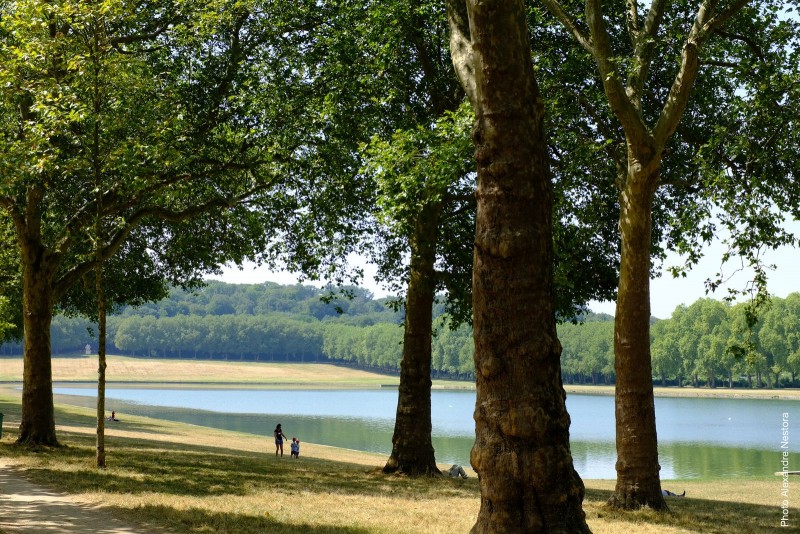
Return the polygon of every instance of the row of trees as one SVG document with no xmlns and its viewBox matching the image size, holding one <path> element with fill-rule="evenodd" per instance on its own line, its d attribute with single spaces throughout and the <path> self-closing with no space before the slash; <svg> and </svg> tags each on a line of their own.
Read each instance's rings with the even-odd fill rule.
<svg viewBox="0 0 800 534">
<path fill-rule="evenodd" d="M 1 148 L 0 205 L 19 253 L 10 271 L 21 272 L 22 299 L 25 342 L 25 378 L 20 443 L 56 444 L 50 377 L 49 327 L 54 305 L 102 318 L 104 283 L 111 304 L 153 299 L 171 282 L 192 284 L 199 273 L 228 260 L 278 257 L 311 276 L 340 280 L 344 256 L 357 247 L 372 252 L 384 278 L 407 283 L 400 395 L 392 455 L 385 468 L 416 474 L 437 472 L 429 435 L 432 308 L 436 291 L 446 289 L 453 318 L 473 319 L 478 406 L 473 465 L 481 476 L 482 504 L 475 530 L 587 531 L 580 505 L 582 486 L 571 465 L 555 314 L 617 290 L 614 348 L 617 381 L 618 479 L 612 502 L 617 506 L 665 508 L 658 473 L 649 325 L 650 258 L 666 243 L 697 259 L 699 243 L 713 238 L 712 211 L 732 232 L 731 248 L 759 266 L 758 247 L 794 241 L 780 231 L 780 211 L 796 213 L 797 27 L 786 14 L 793 1 L 653 1 L 645 14 L 639 2 L 543 1 L 546 10 L 516 2 L 287 2 L 241 1 L 124 3 L 26 0 L 0 2 Z M 465 98 L 474 114 L 474 160 L 466 136 Z M 552 143 L 545 135 L 545 109 L 551 118 Z M 88 276 L 96 272 L 97 307 Z"/>
<path fill-rule="evenodd" d="M 345 320 L 358 324 L 372 324 L 380 322 L 402 322 L 402 315 L 386 306 L 389 299 L 374 299 L 369 291 L 354 286 L 318 288 L 308 285 L 283 285 L 271 282 L 259 284 L 231 284 L 209 280 L 205 286 L 189 291 L 174 287 L 166 298 L 137 306 L 125 306 L 117 313 L 123 316 L 136 315 L 140 316 L 169 317 L 180 315 L 208 316 L 225 315 L 264 315 L 274 313 L 294 314 L 320 319 L 334 319 Z"/>
<path fill-rule="evenodd" d="M 402 332 L 399 315 L 388 312 L 394 321 L 373 323 L 360 317 L 373 318 L 372 305 L 381 306 L 380 302 L 366 298 L 361 307 L 363 314 L 352 310 L 320 320 L 307 312 L 303 314 L 273 313 L 252 315 L 242 314 L 153 316 L 152 309 L 171 308 L 170 302 L 179 300 L 191 307 L 210 299 L 201 292 L 190 297 L 180 291 L 173 291 L 171 297 L 139 310 L 141 315 L 129 310 L 108 320 L 110 348 L 121 353 L 143 357 L 272 361 L 334 361 L 393 373 L 399 371 L 402 357 Z M 687 385 L 715 387 L 778 387 L 795 384 L 800 370 L 800 294 L 794 293 L 783 299 L 774 296 L 754 328 L 747 327 L 745 304 L 731 305 L 711 299 L 701 299 L 691 305 L 677 307 L 669 320 L 654 320 L 651 331 L 654 382 L 663 385 Z M 562 345 L 561 366 L 565 381 L 571 383 L 613 384 L 615 380 L 613 342 L 613 320 L 610 316 L 588 314 L 581 324 L 565 323 L 558 326 L 558 336 Z M 432 344 L 432 372 L 434 376 L 474 379 L 472 330 L 464 326 L 451 330 L 445 323 L 446 316 L 439 316 Z M 94 327 L 85 319 L 56 316 L 51 329 L 53 352 L 68 353 L 81 352 L 87 342 L 94 347 L 96 340 L 88 333 Z M 318 298 L 322 290 L 270 284 L 266 286 L 270 293 L 283 294 L 285 290 L 296 295 L 286 301 L 301 304 Z M 246 286 L 227 286 L 215 285 L 224 291 L 251 292 Z M 9 354 L 21 351 L 19 344 L 7 343 L 3 350 Z"/>
<path fill-rule="evenodd" d="M 676 308 L 670 319 L 654 321 L 651 327 L 651 345 L 654 383 L 665 385 L 686 385 L 716 387 L 780 387 L 797 385 L 797 376 L 800 372 L 800 294 L 794 293 L 784 298 L 772 297 L 755 324 L 749 324 L 749 309 L 747 304 L 732 305 L 712 299 L 701 299 L 690 305 Z M 615 382 L 613 342 L 613 326 L 610 322 L 590 321 L 582 325 L 565 324 L 559 326 L 559 338 L 563 344 L 562 366 L 566 381 L 580 383 L 611 383 Z"/>
</svg>

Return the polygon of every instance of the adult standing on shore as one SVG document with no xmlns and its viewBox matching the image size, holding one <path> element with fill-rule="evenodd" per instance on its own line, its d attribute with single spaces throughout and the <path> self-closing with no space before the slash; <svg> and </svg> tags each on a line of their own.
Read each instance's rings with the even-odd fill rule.
<svg viewBox="0 0 800 534">
<path fill-rule="evenodd" d="M 286 438 L 283 432 L 280 424 L 278 424 L 274 430 L 274 434 L 276 449 L 276 457 L 280 451 L 281 458 L 283 455 L 283 442 Z"/>
</svg>

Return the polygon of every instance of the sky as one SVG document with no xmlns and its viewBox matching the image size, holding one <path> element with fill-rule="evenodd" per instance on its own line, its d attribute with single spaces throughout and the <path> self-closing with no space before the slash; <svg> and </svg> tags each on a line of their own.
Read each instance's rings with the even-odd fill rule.
<svg viewBox="0 0 800 534">
<path fill-rule="evenodd" d="M 669 273 L 665 271 L 660 278 L 651 280 L 651 313 L 655 318 L 668 319 L 680 304 L 690 305 L 700 298 L 708 297 L 721 301 L 728 293 L 726 288 L 745 289 L 752 273 L 741 272 L 734 275 L 727 284 L 712 294 L 706 295 L 705 281 L 719 272 L 723 247 L 717 244 L 708 248 L 703 259 L 685 278 L 676 279 Z M 776 269 L 768 272 L 768 289 L 771 294 L 783 298 L 791 292 L 800 292 L 800 250 L 788 246 L 766 252 L 765 263 L 776 265 Z M 274 272 L 248 264 L 241 270 L 235 266 L 225 267 L 222 275 L 208 277 L 230 283 L 261 283 L 268 281 L 284 284 L 294 284 L 299 280 L 295 275 L 285 272 Z M 375 269 L 358 258 L 352 259 L 364 268 L 365 276 L 363 287 L 369 290 L 377 297 L 388 296 L 386 292 L 373 281 Z M 591 302 L 590 307 L 593 312 L 615 314 L 615 302 Z M 669 255 L 663 264 L 666 267 L 682 264 L 678 255 Z M 733 273 L 737 265 L 730 261 L 724 268 L 724 273 Z M 800 234 L 800 222 L 795 222 L 789 226 L 796 234 Z"/>
</svg>

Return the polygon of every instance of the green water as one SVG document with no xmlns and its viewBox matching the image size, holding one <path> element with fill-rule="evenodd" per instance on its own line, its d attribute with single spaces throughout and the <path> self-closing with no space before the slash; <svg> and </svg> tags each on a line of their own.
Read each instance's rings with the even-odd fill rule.
<svg viewBox="0 0 800 534">
<path fill-rule="evenodd" d="M 235 390 L 129 389 L 107 390 L 107 409 L 116 411 L 123 425 L 125 414 L 141 415 L 211 427 L 265 435 L 264 451 L 273 451 L 272 431 L 279 422 L 289 438 L 295 436 L 302 441 L 386 454 L 390 453 L 397 394 L 396 390 L 267 390 Z M 725 478 L 768 475 L 781 470 L 781 432 L 785 413 L 789 431 L 790 469 L 800 469 L 800 459 L 797 455 L 800 431 L 795 431 L 800 414 L 800 405 L 797 401 L 746 399 L 713 399 L 658 398 L 656 404 L 662 479 Z M 593 479 L 615 479 L 613 397 L 572 394 L 567 400 L 571 418 L 571 446 L 575 466 L 582 477 Z M 432 397 L 433 440 L 438 462 L 469 465 L 469 452 L 473 442 L 474 392 L 434 391 Z M 87 406 L 94 405 L 93 389 L 57 388 L 54 392 L 70 396 L 59 399 Z"/>
</svg>

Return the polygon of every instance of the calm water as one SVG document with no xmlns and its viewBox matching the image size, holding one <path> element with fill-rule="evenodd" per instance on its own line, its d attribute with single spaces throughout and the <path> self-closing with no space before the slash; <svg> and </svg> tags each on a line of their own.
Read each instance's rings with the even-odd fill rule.
<svg viewBox="0 0 800 534">
<path fill-rule="evenodd" d="M 128 413 L 271 436 L 274 425 L 280 422 L 289 437 L 295 436 L 302 441 L 389 454 L 398 392 L 393 389 L 367 390 L 221 390 L 111 388 L 106 391 L 108 411 L 115 410 L 121 420 Z M 782 413 L 789 413 L 791 469 L 800 469 L 800 458 L 795 454 L 800 448 L 800 402 L 783 400 L 656 398 L 656 408 L 662 478 L 730 477 L 773 473 L 780 470 Z M 566 402 L 572 421 L 570 435 L 575 467 L 583 478 L 615 478 L 615 449 L 614 402 L 612 396 L 570 395 Z M 438 462 L 469 464 L 469 452 L 474 439 L 473 411 L 476 393 L 469 391 L 436 391 L 432 392 L 433 441 Z M 55 387 L 55 394 L 72 395 L 76 403 L 93 405 L 96 389 Z M 269 448 L 271 440 L 266 440 L 265 449 Z"/>
</svg>

